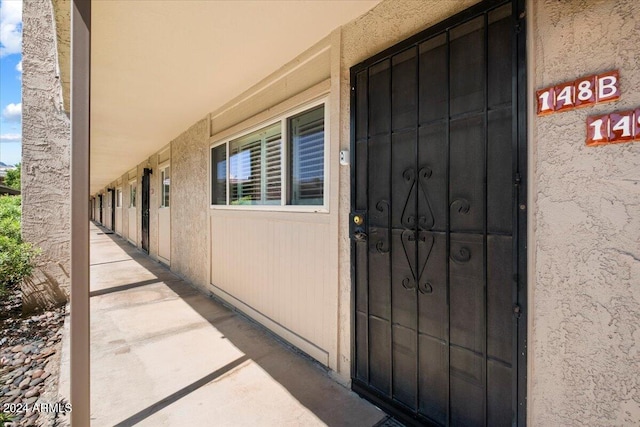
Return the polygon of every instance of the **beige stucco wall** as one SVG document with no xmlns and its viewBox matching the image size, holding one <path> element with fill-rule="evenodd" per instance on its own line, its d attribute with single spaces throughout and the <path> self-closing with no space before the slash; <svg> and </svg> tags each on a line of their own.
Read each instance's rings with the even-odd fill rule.
<svg viewBox="0 0 640 427">
<path fill-rule="evenodd" d="M 171 168 L 172 174 L 171 199 L 171 270 L 205 291 L 209 282 L 209 266 L 210 262 L 208 253 L 209 241 L 208 209 L 209 205 L 208 169 L 209 143 L 209 117 L 207 116 L 195 124 L 171 142 Z"/>
<path fill-rule="evenodd" d="M 58 70 L 59 80 L 61 81 L 63 98 L 63 107 L 66 112 L 70 112 L 70 72 L 71 52 L 70 48 L 71 32 L 71 0 L 52 0 L 56 31 L 57 42 Z"/>
<path fill-rule="evenodd" d="M 594 147 L 585 147 L 586 116 L 640 107 L 640 51 L 638 44 L 640 13 L 635 0 L 581 1 L 529 1 L 530 49 L 531 108 L 535 107 L 535 90 L 583 76 L 615 69 L 620 70 L 621 98 L 615 102 L 532 119 L 530 126 L 531 156 L 530 160 L 531 194 L 529 249 L 533 257 L 529 278 L 530 296 L 529 367 L 530 371 L 529 414 L 531 425 L 596 426 L 623 426 L 640 425 L 640 214 L 640 142 Z"/>
<path fill-rule="evenodd" d="M 23 90 L 22 94 L 23 112 L 22 184 L 23 204 L 22 227 L 24 239 L 42 249 L 42 254 L 38 259 L 38 268 L 33 277 L 23 285 L 25 309 L 29 309 L 37 305 L 48 305 L 64 302 L 69 295 L 70 247 L 70 143 L 70 122 L 64 110 L 62 86 L 58 74 L 56 33 L 54 26 L 53 6 L 51 0 L 36 0 L 23 2 Z M 59 41 L 63 43 L 69 43 L 63 36 Z"/>
</svg>

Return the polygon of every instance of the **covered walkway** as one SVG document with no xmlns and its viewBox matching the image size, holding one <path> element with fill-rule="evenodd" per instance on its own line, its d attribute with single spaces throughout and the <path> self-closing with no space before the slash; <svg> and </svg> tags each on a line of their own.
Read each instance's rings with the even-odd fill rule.
<svg viewBox="0 0 640 427">
<path fill-rule="evenodd" d="M 207 297 L 117 236 L 90 224 L 91 265 L 91 426 L 289 426 L 300 425 L 357 426 L 392 425 L 386 414 L 331 379 L 326 369 L 276 339 L 262 328 L 236 312 Z M 68 388 L 68 327 L 65 334 L 61 378 L 61 392 Z"/>
</svg>

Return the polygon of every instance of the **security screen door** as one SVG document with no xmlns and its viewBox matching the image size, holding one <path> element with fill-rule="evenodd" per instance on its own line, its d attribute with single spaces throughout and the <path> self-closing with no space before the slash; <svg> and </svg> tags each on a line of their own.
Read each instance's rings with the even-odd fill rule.
<svg viewBox="0 0 640 427">
<path fill-rule="evenodd" d="M 354 390 L 410 423 L 430 425 L 489 426 L 524 425 L 526 308 L 525 233 L 526 200 L 524 178 L 526 172 L 524 109 L 523 16 L 511 2 L 487 1 L 352 68 L 352 206 L 351 225 L 354 295 L 354 364 L 352 373 Z"/>
<path fill-rule="evenodd" d="M 143 171 L 142 181 L 141 202 L 141 217 L 142 215 L 141 224 L 142 227 L 141 240 L 142 249 L 149 254 L 149 240 L 150 234 L 149 230 L 150 224 L 150 181 L 151 169 L 145 168 Z"/>
</svg>

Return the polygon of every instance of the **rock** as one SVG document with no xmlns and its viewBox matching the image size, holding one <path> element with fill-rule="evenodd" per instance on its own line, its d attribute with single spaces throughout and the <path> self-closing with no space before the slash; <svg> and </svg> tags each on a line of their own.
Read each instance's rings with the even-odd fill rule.
<svg viewBox="0 0 640 427">
<path fill-rule="evenodd" d="M 17 345 L 12 348 L 11 347 L 11 352 L 16 353 L 20 352 L 21 350 L 22 352 L 22 345 Z"/>
<path fill-rule="evenodd" d="M 30 381 L 29 386 L 32 387 L 37 385 L 43 382 L 45 380 L 41 378 L 37 378 Z"/>
<path fill-rule="evenodd" d="M 30 378 L 26 377 L 28 378 L 24 378 L 18 385 L 19 389 L 25 389 L 29 387 L 30 382 Z"/>
<path fill-rule="evenodd" d="M 14 389 L 10 391 L 5 395 L 11 397 L 19 396 L 20 394 L 20 390 L 18 389 Z"/>
<path fill-rule="evenodd" d="M 42 374 L 40 378 L 45 379 L 49 377 L 51 375 L 50 372 L 44 372 L 46 373 Z"/>
<path fill-rule="evenodd" d="M 26 399 L 26 403 L 28 403 L 30 405 L 34 404 L 37 401 L 38 397 L 36 396 L 34 396 Z"/>
<path fill-rule="evenodd" d="M 29 365 L 31 363 L 32 359 L 29 357 L 27 357 L 24 362 L 25 365 Z"/>
<path fill-rule="evenodd" d="M 46 349 L 40 354 L 41 358 L 45 358 L 50 356 L 55 353 L 55 349 L 51 347 L 49 347 Z"/>
<path fill-rule="evenodd" d="M 39 396 L 40 394 L 40 393 L 39 389 L 36 388 L 32 388 L 25 393 L 24 397 L 28 399 L 35 396 Z"/>
<path fill-rule="evenodd" d="M 31 376 L 31 378 L 40 378 L 45 372 L 43 369 L 39 368 L 34 370 Z"/>
<path fill-rule="evenodd" d="M 17 386 L 23 381 L 24 377 L 23 375 L 18 375 L 20 376 L 15 377 L 13 381 L 12 380 L 13 385 Z"/>
</svg>

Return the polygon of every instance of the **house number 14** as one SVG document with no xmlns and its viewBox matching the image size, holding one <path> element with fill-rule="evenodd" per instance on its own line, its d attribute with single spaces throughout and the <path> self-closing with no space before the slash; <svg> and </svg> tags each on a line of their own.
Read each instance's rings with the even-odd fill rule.
<svg viewBox="0 0 640 427">
<path fill-rule="evenodd" d="M 615 112 L 606 115 L 592 116 L 587 118 L 587 137 L 586 144 L 589 146 L 603 145 L 609 143 L 627 142 L 633 140 L 640 140 L 640 108 L 632 111 Z"/>
</svg>

